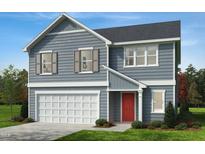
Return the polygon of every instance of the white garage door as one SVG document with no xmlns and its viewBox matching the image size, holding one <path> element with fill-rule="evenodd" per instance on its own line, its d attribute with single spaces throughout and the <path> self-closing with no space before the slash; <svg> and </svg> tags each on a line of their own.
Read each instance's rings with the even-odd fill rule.
<svg viewBox="0 0 205 154">
<path fill-rule="evenodd" d="M 55 123 L 61 123 L 80 124 L 94 124 L 97 118 L 98 120 L 99 116 L 99 98 L 98 94 L 39 94 L 37 95 L 38 103 L 38 121 L 42 122 Z"/>
</svg>

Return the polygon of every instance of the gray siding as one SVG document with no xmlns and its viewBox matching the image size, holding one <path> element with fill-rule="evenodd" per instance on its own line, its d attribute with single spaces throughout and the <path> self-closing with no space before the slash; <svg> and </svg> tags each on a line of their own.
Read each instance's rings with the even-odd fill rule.
<svg viewBox="0 0 205 154">
<path fill-rule="evenodd" d="M 117 75 L 112 73 L 113 72 L 109 72 L 109 78 L 110 86 L 109 84 L 111 90 L 112 89 L 139 89 L 139 86 L 133 83 L 132 83 L 129 81 Z"/>
<path fill-rule="evenodd" d="M 124 51 L 123 47 L 114 47 L 110 48 L 109 57 L 110 61 L 110 67 L 132 78 L 138 80 L 142 80 L 169 79 L 173 79 L 173 43 L 167 43 L 165 44 L 160 44 L 159 47 L 159 66 L 147 67 L 137 67 L 123 68 L 124 60 Z"/>
<path fill-rule="evenodd" d="M 146 121 L 159 120 L 163 120 L 164 118 L 164 114 L 158 113 L 151 113 L 151 109 L 152 105 L 151 103 L 152 95 L 152 90 L 166 90 L 165 95 L 165 106 L 167 105 L 169 101 L 173 102 L 173 86 L 151 86 L 149 87 L 145 89 L 144 88 L 143 95 L 143 121 L 148 122 Z"/>
<path fill-rule="evenodd" d="M 71 21 L 67 19 L 65 20 L 64 20 L 56 27 L 52 30 L 51 29 L 50 33 L 58 32 L 67 31 L 78 30 L 82 28 L 80 27 L 79 26 L 75 24 Z"/>
<path fill-rule="evenodd" d="M 36 82 L 63 81 L 99 81 L 106 80 L 106 70 L 101 67 L 99 67 L 99 72 L 94 73 L 90 74 L 76 74 L 74 71 L 74 51 L 78 49 L 78 48 L 91 47 L 98 48 L 99 50 L 99 65 L 107 65 L 107 61 L 106 48 L 105 43 L 100 40 L 88 32 L 81 32 L 77 33 L 71 33 L 67 34 L 51 35 L 47 36 L 35 46 L 29 54 L 29 81 L 32 82 Z M 53 75 L 49 76 L 44 76 L 36 75 L 35 72 L 35 56 L 41 51 L 45 51 L 48 50 L 53 50 L 54 52 L 58 52 L 58 74 Z"/>
<path fill-rule="evenodd" d="M 30 117 L 34 119 L 35 119 L 35 91 L 50 91 L 65 90 L 69 91 L 70 89 L 70 91 L 75 90 L 82 90 L 80 91 L 85 90 L 85 91 L 88 90 L 98 90 L 102 91 L 100 93 L 100 118 L 101 118 L 107 119 L 107 95 L 106 88 L 101 87 L 91 88 L 84 88 L 80 87 L 82 88 L 30 88 L 29 93 L 30 97 L 28 98 L 30 98 L 29 103 L 30 101 Z"/>
</svg>

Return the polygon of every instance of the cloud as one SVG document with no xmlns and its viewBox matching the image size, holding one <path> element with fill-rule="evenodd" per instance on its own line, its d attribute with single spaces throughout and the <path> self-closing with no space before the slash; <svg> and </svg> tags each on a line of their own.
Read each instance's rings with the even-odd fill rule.
<svg viewBox="0 0 205 154">
<path fill-rule="evenodd" d="M 198 44 L 198 40 L 193 40 L 195 39 L 191 40 L 182 40 L 182 45 L 183 47 L 187 47 L 194 46 Z"/>
</svg>

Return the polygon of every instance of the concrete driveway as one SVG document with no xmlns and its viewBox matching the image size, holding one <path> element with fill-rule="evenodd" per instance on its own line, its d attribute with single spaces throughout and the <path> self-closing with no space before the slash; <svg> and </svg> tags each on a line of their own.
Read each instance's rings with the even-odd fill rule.
<svg viewBox="0 0 205 154">
<path fill-rule="evenodd" d="M 3 128 L 0 129 L 0 140 L 3 141 L 45 141 L 54 140 L 60 137 L 71 134 L 78 131 L 83 130 L 94 130 L 113 131 L 120 131 L 120 132 L 124 131 L 129 128 L 130 128 L 130 124 L 117 124 L 116 126 L 109 128 L 96 128 L 92 126 L 94 125 L 76 124 L 55 124 L 47 123 L 33 122 L 35 123 L 21 124 L 23 125 L 14 126 Z"/>
</svg>

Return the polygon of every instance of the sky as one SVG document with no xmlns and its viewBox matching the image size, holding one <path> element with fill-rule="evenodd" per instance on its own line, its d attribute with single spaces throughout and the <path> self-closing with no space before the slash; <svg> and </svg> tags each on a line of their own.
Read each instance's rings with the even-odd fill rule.
<svg viewBox="0 0 205 154">
<path fill-rule="evenodd" d="M 99 28 L 122 26 L 140 24 L 159 22 L 169 21 L 176 20 L 181 20 L 182 52 L 181 63 L 180 67 L 184 70 L 189 64 L 193 64 L 197 69 L 205 68 L 205 13 L 136 13 L 87 13 L 73 12 L 68 14 L 87 26 L 94 29 Z M 28 69 L 28 54 L 22 51 L 22 50 L 30 41 L 50 24 L 54 19 L 58 17 L 61 13 L 42 13 L 0 13 L 0 71 L 7 67 L 11 64 L 20 69 Z"/>
</svg>

